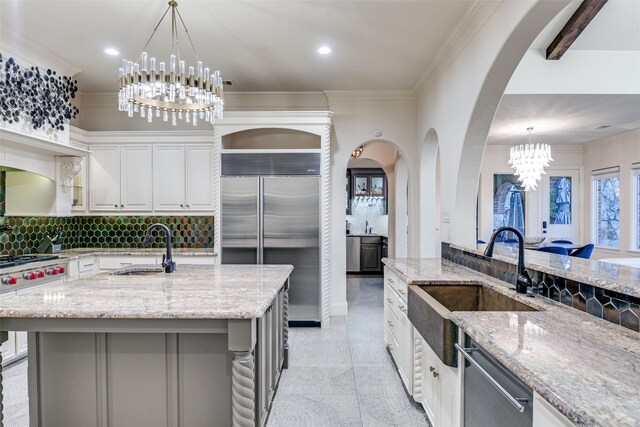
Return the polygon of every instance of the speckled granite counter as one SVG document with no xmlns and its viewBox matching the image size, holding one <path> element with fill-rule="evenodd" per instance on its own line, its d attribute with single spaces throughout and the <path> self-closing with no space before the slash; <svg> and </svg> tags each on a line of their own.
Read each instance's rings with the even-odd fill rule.
<svg viewBox="0 0 640 427">
<path fill-rule="evenodd" d="M 632 267 L 598 261 L 547 253 L 534 250 L 526 250 L 525 261 L 526 267 L 575 281 L 589 284 L 612 291 L 640 298 L 640 269 Z M 517 247 L 496 244 L 493 258 L 513 264 L 517 264 Z M 473 247 L 451 244 L 452 248 L 483 255 L 486 245 L 479 245 Z"/>
<path fill-rule="evenodd" d="M 541 312 L 454 312 L 451 320 L 521 379 L 576 424 L 586 426 L 640 426 L 640 407 L 637 403 L 640 395 L 640 383 L 637 376 L 640 371 L 640 334 L 610 323 L 544 298 L 526 299 L 527 304 L 536 306 Z M 446 260 L 434 259 L 385 259 L 385 264 L 402 279 L 412 284 L 455 284 L 482 283 L 522 301 L 525 297 L 518 296 L 503 282 Z"/>
<path fill-rule="evenodd" d="M 132 319 L 244 319 L 261 317 L 294 268 L 287 265 L 239 265 L 193 266 L 180 266 L 177 272 L 170 274 L 161 272 L 150 275 L 119 275 L 104 273 L 56 286 L 36 290 L 0 300 L 0 318 L 109 318 Z M 150 269 L 149 265 L 139 267 L 143 269 Z"/>
<path fill-rule="evenodd" d="M 70 259 L 71 260 L 89 256 L 128 256 L 132 255 L 139 256 L 160 256 L 166 253 L 166 248 L 76 248 L 62 251 L 59 255 Z M 210 248 L 174 248 L 172 254 L 184 256 L 218 256 L 217 252 Z"/>
</svg>

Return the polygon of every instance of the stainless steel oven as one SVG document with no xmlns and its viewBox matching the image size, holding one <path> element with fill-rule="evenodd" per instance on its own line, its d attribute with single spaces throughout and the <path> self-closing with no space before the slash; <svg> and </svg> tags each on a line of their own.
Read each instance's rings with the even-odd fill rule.
<svg viewBox="0 0 640 427">
<path fill-rule="evenodd" d="M 6 256 L 0 257 L 0 294 L 20 290 L 52 282 L 66 277 L 68 273 L 68 258 L 61 258 L 56 255 L 22 255 L 20 256 Z"/>
<path fill-rule="evenodd" d="M 458 350 L 464 361 L 464 427 L 521 427 L 532 426 L 533 420 L 533 391 L 492 356 L 478 345 L 473 339 L 466 337 L 464 348 L 456 344 Z"/>
</svg>

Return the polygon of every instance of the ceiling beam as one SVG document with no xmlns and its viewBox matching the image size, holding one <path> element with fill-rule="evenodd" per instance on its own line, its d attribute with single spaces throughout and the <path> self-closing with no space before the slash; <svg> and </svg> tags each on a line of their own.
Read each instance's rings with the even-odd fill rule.
<svg viewBox="0 0 640 427">
<path fill-rule="evenodd" d="M 609 0 L 584 0 L 552 42 L 548 47 L 546 51 L 546 60 L 559 60 L 570 47 L 587 26 L 607 2 Z"/>
</svg>

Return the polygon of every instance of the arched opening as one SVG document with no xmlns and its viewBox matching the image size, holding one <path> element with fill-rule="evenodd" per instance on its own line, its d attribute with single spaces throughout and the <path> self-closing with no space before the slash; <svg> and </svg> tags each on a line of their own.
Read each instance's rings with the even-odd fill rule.
<svg viewBox="0 0 640 427">
<path fill-rule="evenodd" d="M 476 208 L 478 196 L 478 184 L 484 151 L 492 121 L 511 76 L 531 44 L 549 22 L 557 15 L 568 2 L 536 2 L 524 12 L 523 17 L 513 29 L 505 43 L 500 48 L 480 86 L 464 132 L 462 149 L 459 155 L 458 168 L 455 177 L 455 198 L 447 214 L 451 215 L 453 224 L 449 241 L 466 244 L 476 244 Z M 447 218 L 443 218 L 443 223 L 447 222 Z"/>
<path fill-rule="evenodd" d="M 382 288 L 383 264 L 380 260 L 384 257 L 406 257 L 408 252 L 407 226 L 408 222 L 408 193 L 409 178 L 408 163 L 402 156 L 398 147 L 389 141 L 374 140 L 355 147 L 347 163 L 345 186 L 345 198 L 347 237 L 346 249 L 347 281 L 347 296 L 350 292 L 350 287 L 365 287 L 369 286 Z"/>
</svg>

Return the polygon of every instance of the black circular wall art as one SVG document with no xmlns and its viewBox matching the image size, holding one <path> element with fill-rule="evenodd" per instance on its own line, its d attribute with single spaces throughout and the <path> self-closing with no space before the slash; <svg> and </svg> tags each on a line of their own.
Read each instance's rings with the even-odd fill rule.
<svg viewBox="0 0 640 427">
<path fill-rule="evenodd" d="M 24 68 L 18 65 L 12 57 L 4 58 L 0 53 L 0 69 L 2 73 L 0 77 L 0 116 L 4 122 L 17 123 L 22 118 L 30 122 L 34 129 L 57 130 L 63 131 L 65 122 L 76 117 L 79 112 L 78 108 L 72 105 L 71 101 L 75 96 L 78 89 L 76 80 L 66 76 L 61 76 L 50 69 L 43 71 L 36 67 Z"/>
</svg>

